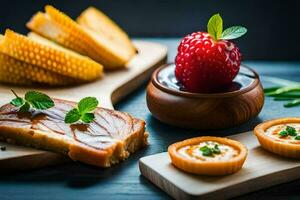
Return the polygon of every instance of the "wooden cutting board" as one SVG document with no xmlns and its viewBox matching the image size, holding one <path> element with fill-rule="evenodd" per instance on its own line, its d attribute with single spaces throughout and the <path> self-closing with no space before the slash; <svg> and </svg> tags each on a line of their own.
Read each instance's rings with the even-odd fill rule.
<svg viewBox="0 0 300 200">
<path fill-rule="evenodd" d="M 195 175 L 183 172 L 172 165 L 167 152 L 153 155 L 141 158 L 139 162 L 140 171 L 144 176 L 171 196 L 176 199 L 226 199 L 234 197 L 278 184 L 291 181 L 300 178 L 300 160 L 290 159 L 284 158 L 268 152 L 261 148 L 252 131 L 228 137 L 240 141 L 248 147 L 249 153 L 246 161 L 242 169 L 238 172 L 232 175 L 216 177 Z"/>
<path fill-rule="evenodd" d="M 73 87 L 53 88 L 43 88 L 39 87 L 31 88 L 14 87 L 9 85 L 0 85 L 0 106 L 9 102 L 14 97 L 9 89 L 14 89 L 18 94 L 22 95 L 30 89 L 42 91 L 54 98 L 59 98 L 69 100 L 78 101 L 82 98 L 88 96 L 94 96 L 99 100 L 100 106 L 113 109 L 113 105 L 126 96 L 144 82 L 149 79 L 153 71 L 158 67 L 166 62 L 167 54 L 167 49 L 165 46 L 155 43 L 143 41 L 133 41 L 138 50 L 139 54 L 134 57 L 128 64 L 127 69 L 105 73 L 104 77 L 100 80 L 90 83 Z M 66 161 L 66 158 L 54 153 L 36 150 L 35 149 L 12 145 L 0 142 L 0 146 L 6 146 L 6 151 L 0 151 L 0 168 L 2 172 L 7 170 L 26 169 L 57 164 Z"/>
</svg>

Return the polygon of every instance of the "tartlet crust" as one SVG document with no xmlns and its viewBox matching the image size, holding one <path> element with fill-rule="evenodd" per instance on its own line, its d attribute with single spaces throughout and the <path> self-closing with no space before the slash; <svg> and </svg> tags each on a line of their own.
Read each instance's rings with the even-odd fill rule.
<svg viewBox="0 0 300 200">
<path fill-rule="evenodd" d="M 273 126 L 281 124 L 294 123 L 300 123 L 300 118 L 296 117 L 292 117 L 288 118 L 283 118 L 275 119 L 264 122 L 260 124 L 255 127 L 254 132 L 259 142 L 263 148 L 269 151 L 274 153 L 285 157 L 296 158 L 300 158 L 300 140 L 298 144 L 296 143 L 284 143 L 279 140 L 275 140 L 275 139 L 270 137 L 265 134 L 265 131 L 269 128 Z"/>
<path fill-rule="evenodd" d="M 179 142 L 173 144 L 168 147 L 168 152 L 171 159 L 173 165 L 182 170 L 190 173 L 202 175 L 225 175 L 234 173 L 241 169 L 246 158 L 248 150 L 243 144 L 237 141 L 226 138 L 218 137 L 204 136 L 202 137 L 198 137 L 189 139 Z M 238 150 L 239 154 L 230 160 L 226 161 L 201 161 L 189 159 L 184 157 L 178 153 L 178 149 L 185 146 L 190 145 L 197 144 L 205 141 L 212 141 L 227 145 L 232 147 Z"/>
</svg>

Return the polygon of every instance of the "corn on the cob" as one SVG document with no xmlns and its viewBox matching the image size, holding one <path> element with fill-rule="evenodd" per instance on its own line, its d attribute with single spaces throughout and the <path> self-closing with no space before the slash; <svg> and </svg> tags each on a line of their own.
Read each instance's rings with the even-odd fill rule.
<svg viewBox="0 0 300 200">
<path fill-rule="evenodd" d="M 125 52 L 126 52 L 128 57 L 130 58 L 135 55 L 137 51 L 127 34 L 112 20 L 106 15 L 95 7 L 90 7 L 81 13 L 81 14 L 77 19 L 78 24 L 93 31 L 99 35 L 101 37 L 107 38 L 112 43 L 114 43 Z"/>
<path fill-rule="evenodd" d="M 78 80 L 69 77 L 63 76 L 54 72 L 49 71 L 43 68 L 29 64 L 14 58 L 0 52 L 0 81 L 3 82 L 16 84 L 23 85 L 31 85 L 35 83 L 39 83 L 54 86 L 62 86 L 74 84 L 78 84 Z"/>
<path fill-rule="evenodd" d="M 81 26 L 74 21 L 69 17 L 63 13 L 51 6 L 46 6 L 45 9 L 46 13 L 42 13 L 40 12 L 33 16 L 31 20 L 27 23 L 27 27 L 33 31 L 38 33 L 62 45 L 75 51 L 88 56 L 104 65 L 108 69 L 113 69 L 117 68 L 122 67 L 128 62 L 131 57 L 128 53 L 123 51 L 119 46 L 113 43 L 106 38 L 100 36 L 94 32 L 88 29 Z"/>
<path fill-rule="evenodd" d="M 52 72 L 65 76 L 81 80 L 82 81 L 90 81 L 99 78 L 102 74 L 103 67 L 89 58 L 67 50 L 62 50 L 62 47 L 55 47 L 55 45 L 47 45 L 40 41 L 31 39 L 22 35 L 16 33 L 10 30 L 6 30 L 5 34 L 3 38 L 0 42 L 0 52 L 7 55 L 31 65 L 34 65 Z"/>
<path fill-rule="evenodd" d="M 6 69 L 3 71 L 2 63 L 0 63 L 0 68 L 1 66 L 0 73 L 0 82 L 3 83 L 11 84 L 15 85 L 19 85 L 28 86 L 33 84 L 33 82 L 32 81 L 21 76 L 21 75 L 11 71 L 9 71 Z"/>
</svg>

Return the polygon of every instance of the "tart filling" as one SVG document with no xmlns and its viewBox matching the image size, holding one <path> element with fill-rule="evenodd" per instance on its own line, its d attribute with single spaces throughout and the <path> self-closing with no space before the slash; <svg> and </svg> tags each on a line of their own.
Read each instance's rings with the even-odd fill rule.
<svg viewBox="0 0 300 200">
<path fill-rule="evenodd" d="M 289 123 L 285 124 L 281 124 L 273 126 L 269 127 L 271 128 L 266 129 L 265 134 L 270 137 L 273 138 L 278 141 L 286 143 L 299 143 L 300 145 L 300 123 Z"/>
<path fill-rule="evenodd" d="M 267 150 L 272 152 L 283 156 L 296 158 L 300 158 L 300 118 L 280 118 L 282 119 L 277 119 L 269 121 L 262 123 L 255 127 L 254 131 L 262 147 Z"/>
<path fill-rule="evenodd" d="M 206 137 L 201 137 L 185 140 L 181 142 L 175 143 L 169 146 L 168 150 L 172 163 L 177 167 L 187 172 L 198 174 L 209 175 L 220 175 L 231 174 L 239 170 L 242 166 L 245 160 L 247 155 L 247 151 L 246 147 L 242 144 L 236 141 L 225 138 L 218 137 L 214 137 L 204 136 Z"/>
<path fill-rule="evenodd" d="M 239 152 L 239 151 L 231 146 L 212 141 L 204 141 L 206 142 L 201 142 L 198 144 L 185 146 L 179 149 L 178 148 L 178 153 L 186 158 L 195 160 L 206 161 L 227 161 L 237 156 Z"/>
</svg>

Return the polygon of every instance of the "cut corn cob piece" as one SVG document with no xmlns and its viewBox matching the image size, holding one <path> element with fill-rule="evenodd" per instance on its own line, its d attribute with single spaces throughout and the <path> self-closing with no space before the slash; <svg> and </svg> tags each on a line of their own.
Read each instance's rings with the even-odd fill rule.
<svg viewBox="0 0 300 200">
<path fill-rule="evenodd" d="M 49 71 L 43 68 L 29 64 L 14 58 L 0 52 L 0 81 L 2 82 L 15 84 L 22 85 L 33 85 L 34 83 L 38 83 L 45 84 L 53 86 L 62 86 L 76 84 L 78 83 L 78 80 L 69 77 L 63 76 L 54 72 Z"/>
<path fill-rule="evenodd" d="M 127 53 L 127 57 L 131 58 L 131 57 L 135 55 L 137 51 L 132 42 L 128 36 L 125 31 L 124 31 L 112 20 L 106 15 L 102 12 L 94 7 L 90 7 L 83 11 L 82 13 L 77 19 L 77 21 L 80 25 L 93 31 L 99 35 L 99 37 L 107 38 L 111 43 L 113 43 L 124 51 L 124 53 Z"/>
<path fill-rule="evenodd" d="M 25 78 L 19 74 L 14 73 L 16 72 L 6 71 L 8 70 L 3 71 L 3 67 L 1 61 L 0 62 L 0 82 L 3 83 L 9 84 L 18 85 L 28 86 L 33 84 L 34 83 L 30 80 Z"/>
<path fill-rule="evenodd" d="M 31 65 L 35 65 L 45 69 L 59 74 L 65 76 L 77 79 L 81 81 L 91 81 L 101 77 L 103 68 L 101 64 L 95 62 L 89 58 L 67 50 L 62 50 L 61 47 L 55 47 L 55 45 L 47 45 L 40 41 L 31 39 L 22 35 L 16 33 L 10 30 L 6 30 L 6 32 L 3 38 L 0 42 L 0 52 Z"/>
<path fill-rule="evenodd" d="M 13 84 L 20 85 L 32 85 L 36 83 L 40 83 L 49 85 L 53 86 L 57 86 L 75 84 L 79 82 L 74 79 L 60 75 L 50 71 L 44 69 L 37 66 L 31 65 L 21 61 L 2 53 L 0 53 L 0 82 Z M 0 42 L 3 37 L 4 36 L 0 35 Z"/>
<path fill-rule="evenodd" d="M 108 69 L 113 69 L 121 67 L 124 67 L 131 57 L 125 50 L 125 52 L 117 45 L 106 38 L 100 36 L 94 32 L 88 29 L 81 26 L 66 15 L 58 10 L 51 6 L 46 6 L 45 9 L 46 13 L 39 12 L 35 15 L 32 18 L 27 24 L 28 28 L 37 33 L 62 45 L 75 51 L 88 56 L 104 65 Z"/>
</svg>

